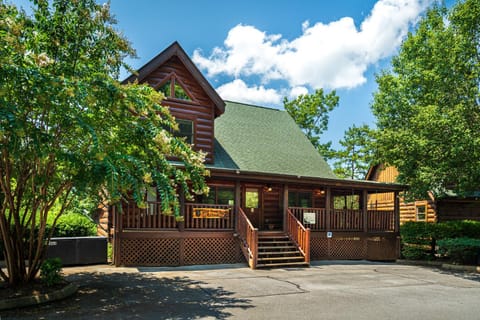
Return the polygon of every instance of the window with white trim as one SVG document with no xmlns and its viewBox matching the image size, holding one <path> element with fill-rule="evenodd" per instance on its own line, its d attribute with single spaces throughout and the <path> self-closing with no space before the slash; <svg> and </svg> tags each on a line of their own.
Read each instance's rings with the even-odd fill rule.
<svg viewBox="0 0 480 320">
<path fill-rule="evenodd" d="M 421 205 L 416 205 L 416 221 L 426 221 L 427 209 L 426 203 Z"/>
</svg>

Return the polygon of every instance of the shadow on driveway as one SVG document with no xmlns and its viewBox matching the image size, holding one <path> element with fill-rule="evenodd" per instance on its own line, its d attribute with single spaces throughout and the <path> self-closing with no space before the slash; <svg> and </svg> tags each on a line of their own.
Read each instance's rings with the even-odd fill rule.
<svg viewBox="0 0 480 320">
<path fill-rule="evenodd" d="M 9 310 L 0 314 L 2 320 L 7 319 L 144 319 L 190 319 L 201 318 L 224 319 L 232 315 L 224 310 L 228 308 L 252 308 L 250 300 L 234 297 L 232 292 L 225 291 L 221 287 L 204 289 L 200 287 L 205 283 L 184 277 L 164 278 L 147 273 L 113 273 L 109 274 L 89 273 L 78 273 L 67 276 L 67 280 L 77 283 L 79 287 L 78 292 L 70 298 L 49 304 L 15 310 Z"/>
</svg>

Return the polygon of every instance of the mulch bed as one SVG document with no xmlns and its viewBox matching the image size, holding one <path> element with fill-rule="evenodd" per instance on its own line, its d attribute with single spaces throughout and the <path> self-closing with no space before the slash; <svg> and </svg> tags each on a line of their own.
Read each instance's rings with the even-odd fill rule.
<svg viewBox="0 0 480 320">
<path fill-rule="evenodd" d="M 37 278 L 35 281 L 15 287 L 11 287 L 4 283 L 0 284 L 0 300 L 14 299 L 22 297 L 40 295 L 44 294 L 48 294 L 62 289 L 67 286 L 70 282 L 64 281 L 55 285 L 47 286 Z"/>
</svg>

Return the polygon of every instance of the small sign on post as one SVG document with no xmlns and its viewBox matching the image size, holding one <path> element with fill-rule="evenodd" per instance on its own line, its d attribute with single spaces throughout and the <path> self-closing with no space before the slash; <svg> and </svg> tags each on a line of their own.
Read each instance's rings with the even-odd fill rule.
<svg viewBox="0 0 480 320">
<path fill-rule="evenodd" d="M 316 222 L 316 216 L 315 212 L 304 212 L 303 217 L 303 224 L 315 224 Z"/>
<path fill-rule="evenodd" d="M 327 238 L 332 238 L 333 234 L 330 230 L 328 233 L 327 231 Z"/>
</svg>

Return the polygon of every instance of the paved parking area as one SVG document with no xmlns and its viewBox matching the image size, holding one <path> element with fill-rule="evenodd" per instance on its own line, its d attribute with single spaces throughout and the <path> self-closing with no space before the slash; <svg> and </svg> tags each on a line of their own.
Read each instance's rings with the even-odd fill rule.
<svg viewBox="0 0 480 320">
<path fill-rule="evenodd" d="M 61 302 L 18 310 L 7 311 L 0 315 L 2 320 L 7 319 L 357 319 L 480 319 L 480 274 L 457 273 L 424 267 L 366 262 L 345 262 L 327 261 L 313 264 L 310 268 L 298 268 L 263 270 L 251 270 L 243 265 L 225 266 L 205 266 L 174 268 L 116 268 L 108 266 L 94 266 L 64 269 L 68 279 L 81 285 L 78 294 Z"/>
</svg>

